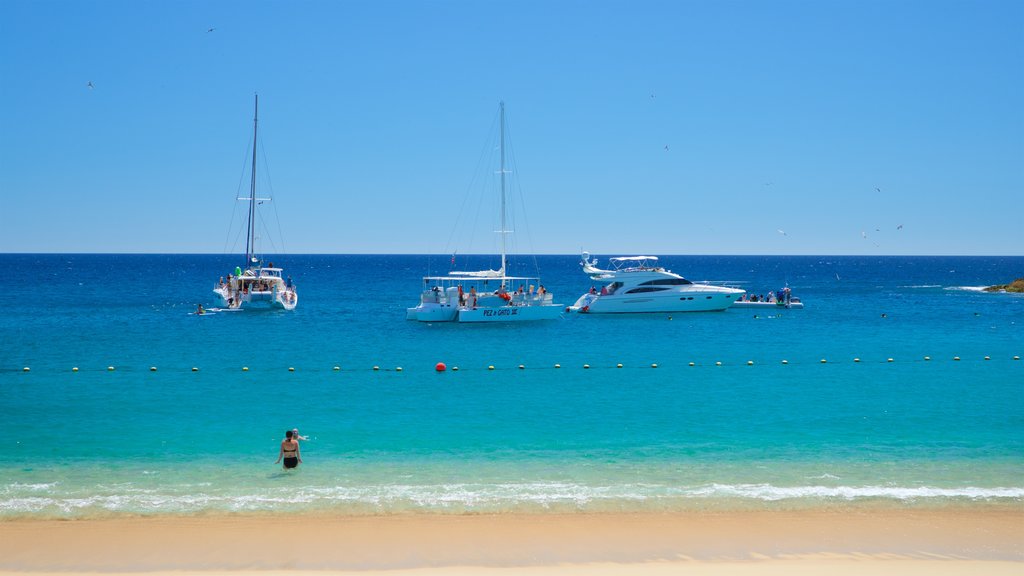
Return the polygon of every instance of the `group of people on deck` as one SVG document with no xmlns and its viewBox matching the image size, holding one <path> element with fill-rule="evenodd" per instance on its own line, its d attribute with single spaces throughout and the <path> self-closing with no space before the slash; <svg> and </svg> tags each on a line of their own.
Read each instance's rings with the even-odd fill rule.
<svg viewBox="0 0 1024 576">
<path fill-rule="evenodd" d="M 791 289 L 787 287 L 776 292 L 769 292 L 767 296 L 754 294 L 745 294 L 739 298 L 738 302 L 756 302 L 779 303 L 789 304 L 791 301 Z"/>
</svg>

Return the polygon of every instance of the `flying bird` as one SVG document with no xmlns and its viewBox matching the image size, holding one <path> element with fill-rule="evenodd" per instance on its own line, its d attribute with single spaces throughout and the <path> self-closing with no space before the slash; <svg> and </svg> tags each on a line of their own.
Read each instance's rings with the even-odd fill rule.
<svg viewBox="0 0 1024 576">
<path fill-rule="evenodd" d="M 668 151 L 669 150 L 669 146 L 667 145 L 665 145 L 664 148 L 665 151 Z"/>
<path fill-rule="evenodd" d="M 863 239 L 867 239 L 867 235 L 866 232 L 862 231 L 862 237 Z"/>
<path fill-rule="evenodd" d="M 901 224 L 897 226 L 897 230 L 902 230 L 903 226 L 902 224 Z"/>
<path fill-rule="evenodd" d="M 778 229 L 777 232 L 782 235 L 785 236 L 788 234 L 783 230 L 781 229 Z"/>
<path fill-rule="evenodd" d="M 210 33 L 214 31 L 215 29 L 216 28 L 212 27 L 207 30 L 207 33 Z"/>
<path fill-rule="evenodd" d="M 880 193 L 880 191 L 881 193 L 880 188 L 876 187 L 875 190 Z"/>
<path fill-rule="evenodd" d="M 87 84 L 87 88 L 91 90 L 95 87 L 94 86 L 92 82 L 90 80 Z"/>
</svg>

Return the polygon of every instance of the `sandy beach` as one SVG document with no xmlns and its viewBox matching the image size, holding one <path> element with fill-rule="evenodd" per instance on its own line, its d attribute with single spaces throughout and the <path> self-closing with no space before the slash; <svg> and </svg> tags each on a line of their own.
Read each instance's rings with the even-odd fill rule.
<svg viewBox="0 0 1024 576">
<path fill-rule="evenodd" d="M 548 515 L 421 515 L 342 517 L 280 515 L 132 518 L 89 520 L 20 520 L 0 522 L 0 573 L 219 573 L 258 572 L 262 574 L 306 572 L 437 575 L 446 574 L 651 574 L 1020 574 L 1024 569 L 1024 510 L 1014 508 L 936 510 L 846 510 Z"/>
</svg>

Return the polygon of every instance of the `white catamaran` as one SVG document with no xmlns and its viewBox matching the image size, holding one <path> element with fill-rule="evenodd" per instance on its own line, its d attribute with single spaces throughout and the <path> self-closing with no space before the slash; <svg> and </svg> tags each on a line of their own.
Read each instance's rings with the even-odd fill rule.
<svg viewBox="0 0 1024 576">
<path fill-rule="evenodd" d="M 258 110 L 258 94 L 255 103 L 253 140 L 253 150 L 250 193 L 248 197 L 240 197 L 236 200 L 249 202 L 248 211 L 245 268 L 237 266 L 233 274 L 229 274 L 226 280 L 222 278 L 213 289 L 220 306 L 231 308 L 274 308 L 292 310 L 296 307 L 298 298 L 296 289 L 290 278 L 284 279 L 282 268 L 274 267 L 272 262 L 264 266 L 262 258 L 256 254 L 256 212 L 258 203 L 271 200 L 267 198 L 256 198 L 256 177 Z"/>
<path fill-rule="evenodd" d="M 556 319 L 561 316 L 563 308 L 562 304 L 555 304 L 551 293 L 547 292 L 538 277 L 508 276 L 506 271 L 507 257 L 506 237 L 511 231 L 507 229 L 506 220 L 505 117 L 504 102 L 500 102 L 500 170 L 501 194 L 500 229 L 496 232 L 501 235 L 500 269 L 496 270 L 474 271 L 452 271 L 446 276 L 428 276 L 423 278 L 423 288 L 418 305 L 407 309 L 407 319 L 425 322 L 505 322 Z"/>
</svg>

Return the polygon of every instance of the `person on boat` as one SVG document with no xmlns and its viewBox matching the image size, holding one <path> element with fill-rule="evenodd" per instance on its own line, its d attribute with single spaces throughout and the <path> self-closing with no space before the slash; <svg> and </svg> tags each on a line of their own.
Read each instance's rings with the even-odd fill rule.
<svg viewBox="0 0 1024 576">
<path fill-rule="evenodd" d="M 288 276 L 285 283 L 286 286 L 289 290 L 293 288 L 293 284 L 292 280 L 290 276 Z"/>
<path fill-rule="evenodd" d="M 302 462 L 298 440 L 295 439 L 293 430 L 287 430 L 285 439 L 281 443 L 278 460 L 274 463 L 279 463 L 283 460 L 283 468 L 286 470 L 296 468 Z"/>
<path fill-rule="evenodd" d="M 463 289 L 462 285 L 457 285 L 458 293 L 458 298 L 459 306 L 464 306 L 466 302 L 466 298 Z"/>
<path fill-rule="evenodd" d="M 542 285 L 540 285 L 538 289 L 538 293 L 540 296 L 544 296 L 546 294 L 546 290 L 544 286 Z"/>
<path fill-rule="evenodd" d="M 471 308 L 476 309 L 477 305 L 477 292 L 475 286 L 471 286 L 469 294 L 469 304 Z"/>
<path fill-rule="evenodd" d="M 602 286 L 600 293 L 601 296 L 605 296 L 609 294 L 607 286 Z"/>
<path fill-rule="evenodd" d="M 597 294 L 597 291 L 595 287 L 593 285 L 590 290 L 590 294 Z"/>
<path fill-rule="evenodd" d="M 201 315 L 205 314 L 205 311 L 201 303 L 197 305 L 196 315 Z"/>
</svg>

